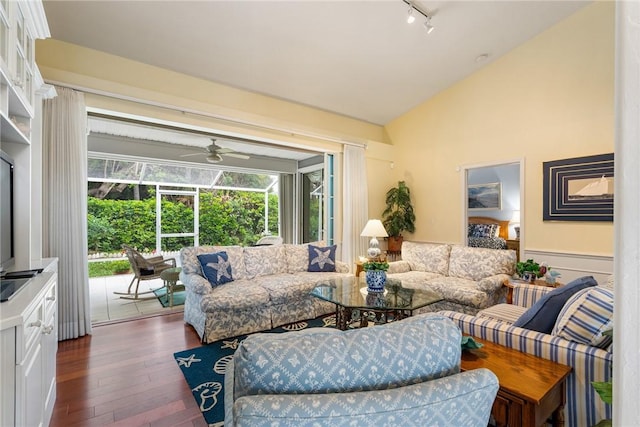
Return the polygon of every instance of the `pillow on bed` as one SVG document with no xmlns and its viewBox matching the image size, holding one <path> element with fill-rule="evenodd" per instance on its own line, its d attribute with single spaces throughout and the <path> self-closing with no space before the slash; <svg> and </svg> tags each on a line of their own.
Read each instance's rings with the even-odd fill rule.
<svg viewBox="0 0 640 427">
<path fill-rule="evenodd" d="M 499 230 L 499 224 L 476 224 L 470 223 L 472 224 L 468 224 L 468 236 L 471 237 L 482 237 L 480 238 L 496 237 Z"/>
</svg>

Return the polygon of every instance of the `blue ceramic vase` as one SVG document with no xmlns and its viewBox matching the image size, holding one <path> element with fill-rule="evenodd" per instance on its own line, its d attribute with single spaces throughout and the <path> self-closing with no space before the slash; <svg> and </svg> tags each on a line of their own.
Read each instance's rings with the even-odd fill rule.
<svg viewBox="0 0 640 427">
<path fill-rule="evenodd" d="M 368 291 L 373 292 L 384 292 L 384 286 L 386 282 L 386 272 L 382 270 L 369 270 L 365 272 L 365 278 L 367 286 Z"/>
</svg>

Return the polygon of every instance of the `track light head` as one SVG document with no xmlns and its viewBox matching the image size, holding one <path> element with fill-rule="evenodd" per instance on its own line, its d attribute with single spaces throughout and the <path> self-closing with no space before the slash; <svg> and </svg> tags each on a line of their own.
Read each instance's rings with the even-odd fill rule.
<svg viewBox="0 0 640 427">
<path fill-rule="evenodd" d="M 428 34 L 432 33 L 435 28 L 431 23 L 431 17 L 427 16 L 425 21 L 423 25 L 427 33 Z"/>
<path fill-rule="evenodd" d="M 414 10 L 413 6 L 410 5 L 408 12 L 407 23 L 412 24 L 415 20 Z"/>
</svg>

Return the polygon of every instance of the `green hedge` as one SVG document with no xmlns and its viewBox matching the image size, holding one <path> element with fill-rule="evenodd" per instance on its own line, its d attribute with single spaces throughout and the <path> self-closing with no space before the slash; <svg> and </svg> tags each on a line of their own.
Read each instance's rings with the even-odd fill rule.
<svg viewBox="0 0 640 427">
<path fill-rule="evenodd" d="M 106 200 L 88 197 L 88 245 L 90 253 L 99 252 L 119 252 L 123 243 L 149 253 L 155 249 L 155 199 L 137 200 Z M 200 245 L 251 245 L 259 239 L 264 229 L 264 194 L 253 192 L 225 191 L 200 192 L 199 219 Z M 193 209 L 184 203 L 163 198 L 161 210 L 163 233 L 193 232 Z M 269 207 L 269 230 L 271 234 L 277 234 L 278 214 L 278 195 L 270 194 L 268 199 Z M 193 244 L 193 238 L 163 238 L 162 251 L 174 251 Z"/>
</svg>

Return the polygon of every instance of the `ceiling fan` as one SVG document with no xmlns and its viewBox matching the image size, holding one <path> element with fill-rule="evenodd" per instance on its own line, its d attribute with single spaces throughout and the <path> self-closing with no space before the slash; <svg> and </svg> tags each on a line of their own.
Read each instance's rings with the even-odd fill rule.
<svg viewBox="0 0 640 427">
<path fill-rule="evenodd" d="M 243 154 L 237 152 L 232 149 L 220 147 L 215 143 L 216 139 L 212 139 L 212 144 L 208 146 L 203 149 L 204 154 L 206 154 L 206 160 L 211 163 L 217 163 L 222 161 L 224 156 L 233 157 L 241 159 L 248 159 L 251 157 L 249 155 Z M 192 156 L 201 155 L 201 153 L 184 154 L 180 157 L 188 157 Z"/>
</svg>

